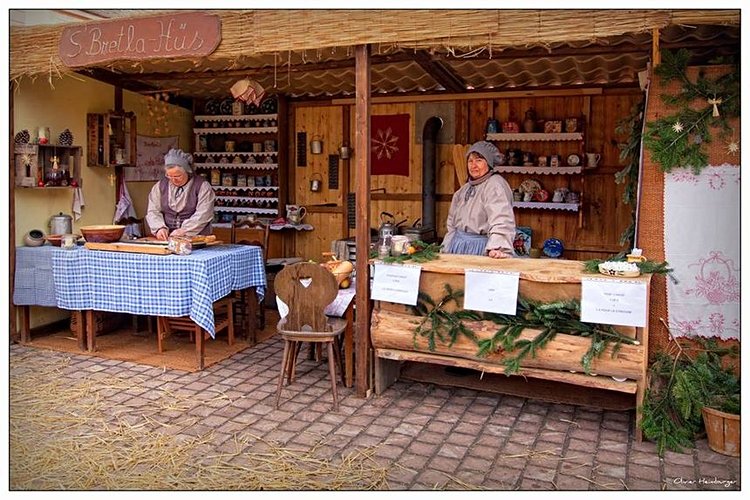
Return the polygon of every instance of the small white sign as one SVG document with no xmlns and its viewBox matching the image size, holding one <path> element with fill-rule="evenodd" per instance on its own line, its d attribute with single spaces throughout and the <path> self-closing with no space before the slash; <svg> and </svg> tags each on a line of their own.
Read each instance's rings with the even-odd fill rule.
<svg viewBox="0 0 750 500">
<path fill-rule="evenodd" d="M 371 299 L 403 304 L 410 305 L 416 305 L 419 288 L 419 282 L 421 271 L 421 266 L 401 265 L 393 265 L 377 263 L 374 265 L 373 282 L 371 292 Z"/>
<path fill-rule="evenodd" d="M 465 273 L 464 300 L 464 309 L 482 311 L 503 314 L 515 315 L 517 308 L 517 299 L 520 273 L 503 271 L 487 270 L 475 270 L 467 269 Z"/>
<path fill-rule="evenodd" d="M 581 322 L 640 327 L 645 327 L 648 320 L 647 315 L 647 283 L 639 281 L 592 278 L 582 278 L 581 305 Z"/>
</svg>

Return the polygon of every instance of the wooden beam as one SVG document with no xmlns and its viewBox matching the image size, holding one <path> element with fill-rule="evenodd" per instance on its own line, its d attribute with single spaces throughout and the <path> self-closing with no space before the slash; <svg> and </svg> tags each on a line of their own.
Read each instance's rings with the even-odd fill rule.
<svg viewBox="0 0 750 500">
<path fill-rule="evenodd" d="M 601 95 L 604 90 L 600 87 L 586 87 L 588 88 L 554 89 L 541 89 L 519 90 L 484 92 L 480 92 L 457 94 L 407 95 L 403 95 L 376 97 L 371 98 L 371 104 L 399 103 L 430 102 L 471 100 L 484 100 L 526 97 L 560 97 L 594 95 Z M 355 104 L 355 98 L 331 99 L 330 105 L 350 105 Z"/>
<path fill-rule="evenodd" d="M 466 82 L 461 78 L 446 64 L 434 58 L 424 50 L 419 50 L 412 54 L 414 61 L 431 77 L 446 90 L 459 93 L 466 91 Z"/>
<path fill-rule="evenodd" d="M 358 396 L 366 397 L 369 391 L 371 346 L 370 333 L 370 290 L 369 264 L 370 226 L 370 127 L 371 99 L 370 45 L 358 45 L 355 49 L 356 71 L 355 89 L 356 93 L 355 116 L 355 147 L 356 155 L 355 162 L 356 226 L 355 230 L 356 252 L 356 312 L 356 387 Z"/>
<path fill-rule="evenodd" d="M 654 28 L 652 31 L 652 60 L 654 69 L 660 64 L 661 60 L 660 47 L 659 48 L 660 40 L 660 32 L 659 28 Z"/>
<path fill-rule="evenodd" d="M 257 78 L 265 76 L 272 76 L 276 73 L 297 73 L 302 72 L 306 73 L 318 71 L 328 71 L 338 69 L 355 69 L 355 59 L 342 59 L 325 62 L 292 64 L 291 67 L 284 65 L 276 67 L 272 66 L 264 66 L 256 68 L 248 68 L 233 70 L 221 70 L 178 72 L 155 72 L 144 74 L 131 73 L 123 76 L 126 78 L 131 77 L 136 81 L 171 80 L 196 80 L 235 77 L 242 77 Z M 371 66 L 411 61 L 413 57 L 408 54 L 402 53 L 387 55 L 375 56 L 371 57 Z"/>
</svg>

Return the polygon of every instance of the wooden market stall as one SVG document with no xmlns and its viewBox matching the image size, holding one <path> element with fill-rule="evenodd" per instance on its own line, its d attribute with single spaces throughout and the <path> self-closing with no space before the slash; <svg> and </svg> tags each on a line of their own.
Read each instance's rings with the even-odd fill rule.
<svg viewBox="0 0 750 500">
<path fill-rule="evenodd" d="M 645 101 L 641 85 L 660 49 L 690 48 L 696 63 L 739 53 L 739 10 L 422 10 L 403 12 L 368 10 L 202 11 L 221 27 L 214 51 L 163 52 L 149 59 L 114 44 L 86 62 L 67 65 L 60 57 L 60 37 L 72 29 L 84 40 L 84 27 L 139 25 L 159 16 L 177 17 L 191 13 L 155 13 L 147 16 L 68 26 L 11 29 L 12 130 L 34 126 L 38 117 L 15 116 L 14 109 L 31 110 L 23 94 L 35 77 L 94 79 L 94 85 L 113 85 L 117 99 L 101 98 L 85 106 L 94 112 L 136 111 L 139 134 L 162 137 L 177 133 L 182 147 L 198 153 L 207 172 L 229 173 L 232 162 L 254 165 L 254 177 L 266 177 L 264 168 L 273 170 L 253 194 L 236 194 L 249 188 L 230 175 L 221 198 L 235 206 L 222 206 L 225 215 L 254 213 L 271 218 L 285 215 L 287 205 L 305 206 L 311 231 L 272 231 L 269 256 L 320 259 L 333 242 L 348 242 L 355 256 L 368 254 L 372 230 L 377 228 L 383 211 L 412 226 L 429 216 L 438 238 L 442 237 L 451 195 L 463 180 L 463 152 L 474 140 L 489 139 L 505 152 L 533 153 L 534 165 L 510 165 L 502 172 L 514 189 L 533 179 L 551 194 L 557 189 L 578 194 L 566 204 L 519 200 L 515 210 L 517 225 L 531 228 L 531 247 L 541 248 L 544 241 L 554 237 L 564 242 L 566 260 L 600 259 L 627 249 L 633 242 L 619 239 L 631 223 L 634 206 L 621 203 L 626 185 L 615 183 L 615 174 L 623 168 L 618 153 L 628 134 L 617 129 Z M 405 123 L 409 155 L 397 171 L 372 174 L 372 117 Z M 43 225 L 43 220 L 26 220 L 25 208 L 38 202 L 40 189 L 17 186 L 11 181 L 11 251 L 31 227 Z M 232 113 L 230 87 L 242 77 L 258 81 L 276 102 L 274 111 L 259 109 Z M 362 397 L 370 390 L 370 316 L 356 315 L 357 390 Z M 101 191 L 109 202 L 118 198 L 122 168 L 84 167 L 83 180 L 88 189 Z M 503 123 L 521 123 L 533 111 L 539 132 L 523 138 L 502 130 Z M 434 140 L 436 147 L 434 157 L 425 151 L 424 124 L 435 115 L 444 121 Z M 366 279 L 357 280 L 356 310 L 365 312 L 371 307 Z M 142 210 L 150 183 L 128 182 L 137 209 Z M 425 214 L 425 178 L 433 179 L 434 212 Z M 368 277 L 367 259 L 356 258 L 357 276 Z M 58 206 L 68 203 L 69 190 L 54 192 Z M 109 217 L 109 206 L 97 199 L 98 212 Z M 73 135 L 85 138 L 86 125 L 79 125 Z M 545 130 L 546 122 L 559 123 L 560 129 Z M 255 203 L 250 213 L 235 204 Z M 652 317 L 652 338 L 667 335 L 655 330 Z M 643 347 L 638 371 L 649 352 Z M 266 165 L 264 153 L 275 154 Z M 557 157 L 558 167 L 547 166 Z"/>
</svg>

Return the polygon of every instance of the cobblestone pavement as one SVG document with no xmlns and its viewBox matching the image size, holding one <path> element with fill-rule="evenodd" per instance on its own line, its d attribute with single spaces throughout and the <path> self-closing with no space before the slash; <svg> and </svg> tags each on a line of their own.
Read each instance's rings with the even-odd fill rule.
<svg viewBox="0 0 750 500">
<path fill-rule="evenodd" d="M 740 460 L 712 452 L 704 439 L 686 453 L 667 452 L 660 459 L 652 442 L 635 443 L 632 426 L 633 413 L 599 410 L 407 381 L 398 381 L 382 395 L 366 399 L 357 397 L 355 391 L 339 385 L 340 409 L 333 412 L 326 366 L 305 360 L 299 363 L 296 382 L 283 390 L 280 410 L 274 408 L 275 391 L 283 343 L 275 336 L 254 348 L 245 350 L 201 372 L 189 373 L 81 355 L 70 355 L 69 365 L 59 374 L 73 382 L 95 374 L 127 378 L 141 375 L 148 382 L 135 389 L 109 390 L 104 396 L 113 404 L 147 408 L 155 398 L 149 392 L 168 389 L 186 395 L 203 396 L 203 402 L 219 391 L 227 396 L 219 405 L 196 404 L 186 413 L 200 417 L 199 424 L 179 425 L 185 413 L 165 410 L 153 419 L 171 423 L 167 432 L 180 436 L 194 436 L 214 431 L 210 444 L 218 451 L 227 446 L 235 432 L 244 431 L 295 450 L 318 445 L 316 452 L 334 460 L 355 449 L 373 447 L 375 460 L 388 468 L 388 488 L 392 490 L 472 489 L 507 490 L 740 490 Z M 10 377 L 21 377 L 28 369 L 21 360 L 60 357 L 59 353 L 12 344 Z"/>
</svg>

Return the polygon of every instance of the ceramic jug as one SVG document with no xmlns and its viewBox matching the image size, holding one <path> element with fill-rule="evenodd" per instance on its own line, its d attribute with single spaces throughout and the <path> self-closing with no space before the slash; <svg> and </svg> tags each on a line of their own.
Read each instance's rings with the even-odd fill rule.
<svg viewBox="0 0 750 500">
<path fill-rule="evenodd" d="M 595 168 L 598 164 L 601 158 L 601 154 L 595 153 L 586 153 L 587 167 L 590 168 Z"/>
<path fill-rule="evenodd" d="M 292 205 L 286 205 L 286 217 L 288 221 L 292 224 L 297 225 L 301 223 L 303 219 L 306 214 L 306 209 L 304 206 Z"/>
</svg>

